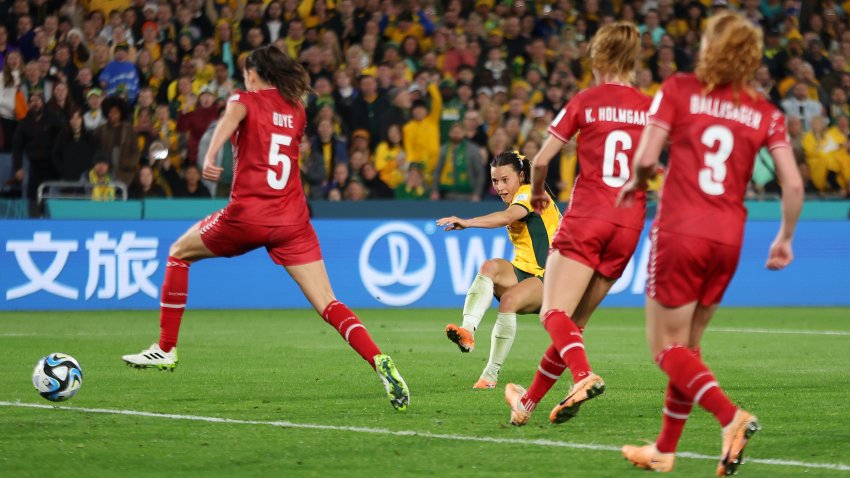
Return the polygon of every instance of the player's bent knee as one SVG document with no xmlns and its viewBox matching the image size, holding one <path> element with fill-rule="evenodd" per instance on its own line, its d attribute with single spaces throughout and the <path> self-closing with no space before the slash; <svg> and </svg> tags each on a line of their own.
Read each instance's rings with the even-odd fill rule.
<svg viewBox="0 0 850 478">
<path fill-rule="evenodd" d="M 498 275 L 499 271 L 499 263 L 495 260 L 491 259 L 484 262 L 481 267 L 479 273 L 492 279 Z"/>
<path fill-rule="evenodd" d="M 183 260 L 188 260 L 192 259 L 190 256 L 192 252 L 189 242 L 185 237 L 181 237 L 172 244 L 169 249 L 169 255 L 172 257 Z"/>
<path fill-rule="evenodd" d="M 184 250 L 180 245 L 180 241 L 178 240 L 171 244 L 169 251 L 169 256 L 179 259 L 183 260 Z"/>
<path fill-rule="evenodd" d="M 509 291 L 500 296 L 499 307 L 499 312 L 517 312 L 521 301 L 519 297 L 514 292 Z"/>
</svg>

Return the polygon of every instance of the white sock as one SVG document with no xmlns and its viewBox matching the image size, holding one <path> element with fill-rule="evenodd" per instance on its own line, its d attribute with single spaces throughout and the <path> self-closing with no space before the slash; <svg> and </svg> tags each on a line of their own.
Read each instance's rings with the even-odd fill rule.
<svg viewBox="0 0 850 478">
<path fill-rule="evenodd" d="M 483 372 L 482 377 L 495 382 L 497 380 L 501 367 L 508 355 L 513 344 L 516 332 L 516 313 L 509 313 L 499 312 L 491 336 L 491 349 L 488 363 Z"/>
<path fill-rule="evenodd" d="M 494 285 L 492 279 L 481 274 L 477 274 L 467 293 L 463 310 L 463 320 L 462 327 L 470 332 L 474 335 L 486 311 L 489 307 L 493 300 Z"/>
</svg>

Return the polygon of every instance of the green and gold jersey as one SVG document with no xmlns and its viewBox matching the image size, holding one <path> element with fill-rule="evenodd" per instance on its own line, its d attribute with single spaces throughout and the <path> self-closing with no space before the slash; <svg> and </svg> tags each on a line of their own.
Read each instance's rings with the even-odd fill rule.
<svg viewBox="0 0 850 478">
<path fill-rule="evenodd" d="M 518 205 L 526 209 L 528 213 L 523 219 L 507 226 L 509 237 L 514 246 L 514 258 L 512 263 L 516 268 L 539 277 L 543 276 L 546 261 L 551 242 L 561 219 L 561 214 L 553 199 L 541 216 L 534 211 L 530 202 L 531 196 L 531 184 L 521 185 L 509 206 Z"/>
</svg>

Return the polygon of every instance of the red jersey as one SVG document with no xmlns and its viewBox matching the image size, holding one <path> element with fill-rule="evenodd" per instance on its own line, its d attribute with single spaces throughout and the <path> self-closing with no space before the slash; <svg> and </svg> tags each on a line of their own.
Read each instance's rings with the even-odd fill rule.
<svg viewBox="0 0 850 478">
<path fill-rule="evenodd" d="M 790 147 L 786 132 L 784 114 L 761 96 L 754 98 L 742 92 L 735 97 L 729 84 L 704 95 L 704 87 L 693 74 L 678 74 L 666 80 L 652 102 L 650 113 L 650 123 L 670 131 L 669 161 L 656 219 L 656 226 L 663 231 L 699 237 L 739 247 L 742 241 L 746 212 L 743 201 L 747 186 L 752 174 L 756 155 L 760 148 Z"/>
<path fill-rule="evenodd" d="M 305 110 L 301 104 L 293 105 L 284 100 L 275 88 L 252 92 L 238 91 L 229 98 L 227 102 L 238 102 L 246 108 L 246 115 L 231 139 L 233 146 L 233 182 L 230 200 L 225 212 L 235 220 L 250 224 L 271 226 L 301 224 L 309 221 L 309 215 L 300 177 L 298 158 L 306 121 Z"/>
<path fill-rule="evenodd" d="M 582 91 L 569 101 L 553 121 L 549 128 L 551 134 L 565 143 L 577 133 L 577 154 L 580 171 L 575 183 L 569 205 L 564 217 L 592 217 L 627 227 L 642 229 L 645 219 L 646 193 L 639 192 L 632 207 L 626 208 L 614 207 L 620 189 L 628 180 L 631 174 L 633 156 L 647 120 L 647 112 L 652 100 L 634 87 L 614 84 L 603 84 Z"/>
</svg>

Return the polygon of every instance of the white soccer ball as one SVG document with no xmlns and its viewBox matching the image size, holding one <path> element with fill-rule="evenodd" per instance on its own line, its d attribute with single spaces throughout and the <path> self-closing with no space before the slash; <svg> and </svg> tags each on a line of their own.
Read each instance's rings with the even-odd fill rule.
<svg viewBox="0 0 850 478">
<path fill-rule="evenodd" d="M 57 402 L 68 400 L 78 392 L 82 384 L 82 370 L 78 362 L 69 355 L 61 353 L 52 353 L 40 359 L 34 369 L 32 378 L 34 386 L 41 396 L 50 401 Z"/>
</svg>

